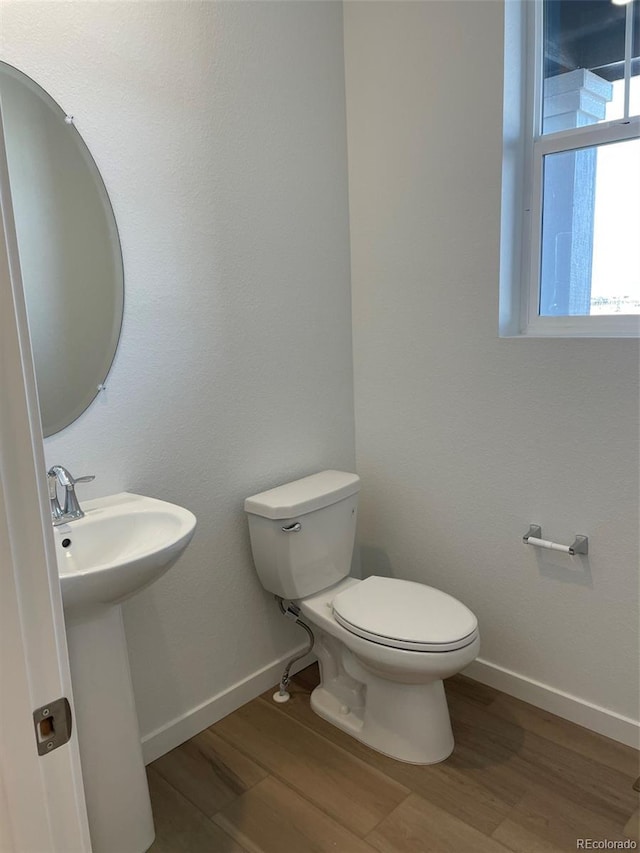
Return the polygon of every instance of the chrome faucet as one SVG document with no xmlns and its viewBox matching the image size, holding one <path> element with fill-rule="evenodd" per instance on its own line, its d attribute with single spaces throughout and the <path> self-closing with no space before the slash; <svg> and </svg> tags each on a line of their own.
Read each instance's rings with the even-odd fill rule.
<svg viewBox="0 0 640 853">
<path fill-rule="evenodd" d="M 95 478 L 94 474 L 76 478 L 63 466 L 55 465 L 48 472 L 48 485 L 53 525 L 57 526 L 84 517 L 84 513 L 80 507 L 75 491 L 75 485 L 79 483 L 92 482 Z M 57 494 L 58 483 L 65 488 L 65 496 L 64 507 L 60 506 Z"/>
</svg>

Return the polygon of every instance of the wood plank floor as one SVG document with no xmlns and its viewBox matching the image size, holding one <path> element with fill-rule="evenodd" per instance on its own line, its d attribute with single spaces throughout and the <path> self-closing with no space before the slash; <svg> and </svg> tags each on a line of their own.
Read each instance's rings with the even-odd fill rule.
<svg viewBox="0 0 640 853">
<path fill-rule="evenodd" d="M 432 766 L 412 766 L 381 756 L 318 717 L 309 708 L 309 694 L 319 680 L 316 664 L 293 678 L 291 701 L 278 705 L 272 701 L 273 688 L 147 767 L 157 834 L 151 853 L 395 853 L 551 853 L 576 850 L 578 837 L 623 842 L 623 828 L 638 805 L 638 793 L 631 788 L 639 773 L 638 752 L 461 676 L 447 680 L 446 687 L 456 742 L 454 753 L 445 763 Z"/>
</svg>

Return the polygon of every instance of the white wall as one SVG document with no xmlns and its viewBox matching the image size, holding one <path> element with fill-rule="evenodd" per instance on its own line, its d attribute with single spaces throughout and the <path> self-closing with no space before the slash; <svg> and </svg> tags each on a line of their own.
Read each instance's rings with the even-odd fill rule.
<svg viewBox="0 0 640 853">
<path fill-rule="evenodd" d="M 363 481 L 359 522 L 363 570 L 427 582 L 458 596 L 479 615 L 484 660 L 619 714 L 638 719 L 638 344 L 631 340 L 498 340 L 497 335 L 501 157 L 502 3 L 473 2 L 345 3 L 345 38 L 354 334 L 357 467 Z M 590 558 L 581 561 L 524 546 L 521 539 L 531 521 L 542 524 L 544 537 L 569 544 L 576 532 L 590 536 Z"/>
<path fill-rule="evenodd" d="M 107 391 L 75 424 L 46 442 L 47 463 L 64 463 L 75 475 L 95 473 L 96 483 L 82 488 L 80 498 L 128 490 L 167 499 L 191 508 L 199 518 L 196 536 L 181 560 L 160 582 L 126 606 L 125 617 L 135 691 L 143 735 L 165 725 L 303 643 L 305 635 L 281 617 L 254 575 L 242 502 L 246 495 L 325 467 L 354 469 L 354 448 L 342 8 L 334 3 L 59 3 L 3 2 L 1 10 L 1 57 L 37 80 L 74 118 L 99 166 L 112 199 L 123 245 L 126 287 L 124 328 Z"/>
</svg>

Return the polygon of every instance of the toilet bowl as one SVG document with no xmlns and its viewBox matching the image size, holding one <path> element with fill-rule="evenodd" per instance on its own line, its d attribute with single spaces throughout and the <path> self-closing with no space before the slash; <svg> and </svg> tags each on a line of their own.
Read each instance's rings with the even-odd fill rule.
<svg viewBox="0 0 640 853">
<path fill-rule="evenodd" d="M 471 663 L 479 653 L 479 633 L 476 617 L 466 606 L 448 594 L 423 584 L 392 578 L 374 576 L 361 580 L 349 576 L 355 533 L 359 477 L 344 472 L 324 471 L 246 499 L 252 550 L 259 578 L 266 589 L 296 604 L 313 631 L 322 680 L 311 696 L 311 707 L 320 716 L 381 753 L 406 762 L 425 765 L 442 761 L 452 752 L 454 744 L 443 681 Z"/>
</svg>

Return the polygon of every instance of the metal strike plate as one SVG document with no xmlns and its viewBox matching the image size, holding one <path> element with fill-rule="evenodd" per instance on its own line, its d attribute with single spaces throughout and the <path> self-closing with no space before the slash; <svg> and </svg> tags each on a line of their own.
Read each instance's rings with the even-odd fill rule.
<svg viewBox="0 0 640 853">
<path fill-rule="evenodd" d="M 45 755 L 53 751 L 60 746 L 68 742 L 72 731 L 72 717 L 70 705 L 67 698 L 63 697 L 36 709 L 33 713 L 34 724 L 38 754 Z"/>
</svg>

